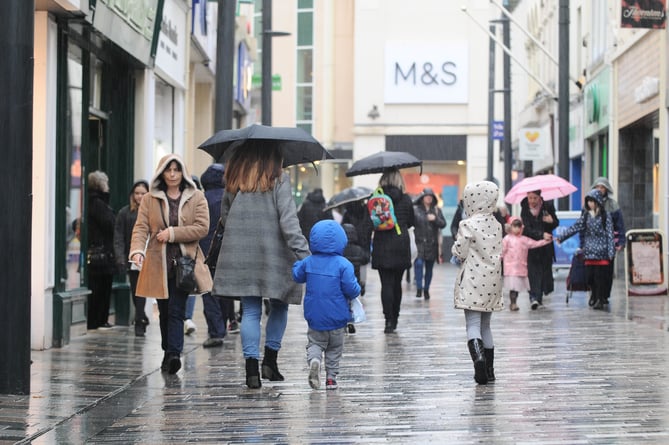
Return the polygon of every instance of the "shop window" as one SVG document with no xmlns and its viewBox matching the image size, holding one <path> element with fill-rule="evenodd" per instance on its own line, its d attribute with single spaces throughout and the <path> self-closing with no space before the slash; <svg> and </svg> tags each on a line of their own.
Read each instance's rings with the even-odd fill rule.
<svg viewBox="0 0 669 445">
<path fill-rule="evenodd" d="M 175 95 L 174 88 L 161 79 L 156 77 L 155 84 L 155 105 L 154 142 L 154 153 L 155 159 L 159 159 L 165 155 L 174 152 L 174 100 Z"/>
<path fill-rule="evenodd" d="M 65 262 L 66 266 L 65 279 L 65 290 L 75 289 L 83 285 L 80 269 L 81 249 L 81 219 L 83 194 L 82 193 L 82 170 L 81 157 L 82 135 L 82 112 L 84 108 L 82 103 L 83 71 L 80 54 L 80 49 L 75 46 L 71 45 L 68 57 L 67 70 L 68 83 L 67 100 L 67 112 L 68 120 L 66 130 L 66 153 L 69 170 L 66 177 L 67 203 L 65 215 L 66 239 Z"/>
</svg>

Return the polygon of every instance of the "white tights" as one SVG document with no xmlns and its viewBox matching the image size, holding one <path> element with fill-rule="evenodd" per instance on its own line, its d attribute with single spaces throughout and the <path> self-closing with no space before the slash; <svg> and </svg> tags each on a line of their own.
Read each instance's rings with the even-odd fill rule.
<svg viewBox="0 0 669 445">
<path fill-rule="evenodd" d="M 467 333 L 467 339 L 469 340 L 478 338 L 482 339 L 485 349 L 492 349 L 494 345 L 492 333 L 490 326 L 492 312 L 483 312 L 465 309 L 464 309 Z"/>
</svg>

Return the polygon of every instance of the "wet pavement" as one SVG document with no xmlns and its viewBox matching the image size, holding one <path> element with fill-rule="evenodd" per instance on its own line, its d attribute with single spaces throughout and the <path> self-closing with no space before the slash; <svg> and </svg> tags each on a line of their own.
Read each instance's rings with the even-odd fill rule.
<svg viewBox="0 0 669 445">
<path fill-rule="evenodd" d="M 377 272 L 369 270 L 365 304 L 368 320 L 358 326 L 358 334 L 347 338 L 336 390 L 311 390 L 307 381 L 308 368 L 305 361 L 306 327 L 300 307 L 292 306 L 279 362 L 285 382 L 264 381 L 261 390 L 246 389 L 239 334 L 229 334 L 222 348 L 202 349 L 207 332 L 199 300 L 196 308 L 198 332 L 186 338 L 182 369 L 175 376 L 159 372 L 162 356 L 157 318 L 153 318 L 145 338 L 135 338 L 132 326 L 90 332 L 62 348 L 32 352 L 31 392 L 29 396 L 0 395 L 0 443 L 66 444 L 121 444 L 212 443 L 298 444 L 423 443 L 554 444 L 669 443 L 669 390 L 667 386 L 669 349 L 667 297 L 625 297 L 624 280 L 617 278 L 609 311 L 596 311 L 588 307 L 586 293 L 575 292 L 567 305 L 565 298 L 566 269 L 556 272 L 556 292 L 544 300 L 546 308 L 531 312 L 526 294 L 520 297 L 521 311 L 495 313 L 491 322 L 496 345 L 496 382 L 484 386 L 476 385 L 467 348 L 463 312 L 452 307 L 452 289 L 456 267 L 445 264 L 436 266 L 430 301 L 415 298 L 415 286 L 406 283 L 398 329 L 395 334 L 384 334 Z"/>
</svg>

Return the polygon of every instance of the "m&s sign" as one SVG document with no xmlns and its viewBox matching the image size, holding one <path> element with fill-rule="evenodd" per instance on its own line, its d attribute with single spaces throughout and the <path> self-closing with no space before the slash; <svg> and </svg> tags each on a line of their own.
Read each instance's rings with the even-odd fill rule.
<svg viewBox="0 0 669 445">
<path fill-rule="evenodd" d="M 385 73 L 385 103 L 406 103 L 417 104 L 422 103 L 463 104 L 468 102 L 468 80 L 469 76 L 468 47 L 467 42 L 452 42 L 440 44 L 419 42 L 390 42 L 386 44 L 384 69 Z"/>
</svg>

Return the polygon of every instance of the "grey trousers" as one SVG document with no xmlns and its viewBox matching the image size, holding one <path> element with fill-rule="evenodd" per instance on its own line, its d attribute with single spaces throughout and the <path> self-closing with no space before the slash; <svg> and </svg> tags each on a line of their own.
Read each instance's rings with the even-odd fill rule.
<svg viewBox="0 0 669 445">
<path fill-rule="evenodd" d="M 307 353 L 307 363 L 311 363 L 313 359 L 323 362 L 322 358 L 323 354 L 325 358 L 324 362 L 326 373 L 326 378 L 330 378 L 335 379 L 339 372 L 339 364 L 343 351 L 345 332 L 345 327 L 339 329 L 328 331 L 317 331 L 309 328 L 307 333 L 308 341 L 306 349 Z"/>
</svg>

